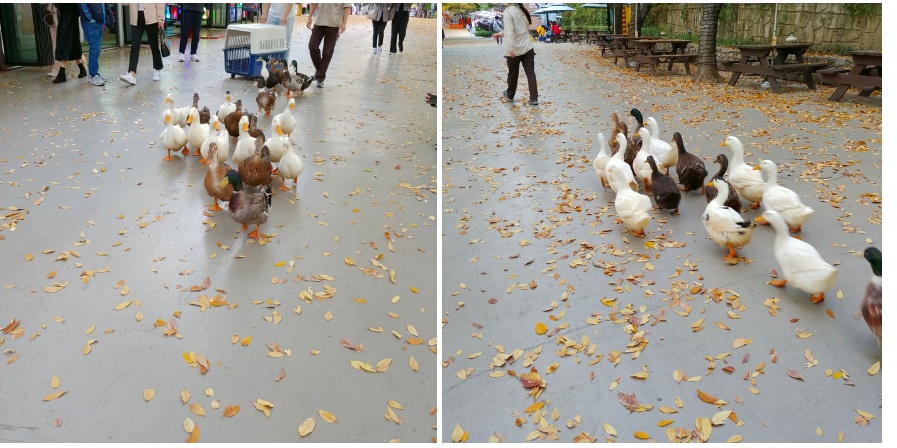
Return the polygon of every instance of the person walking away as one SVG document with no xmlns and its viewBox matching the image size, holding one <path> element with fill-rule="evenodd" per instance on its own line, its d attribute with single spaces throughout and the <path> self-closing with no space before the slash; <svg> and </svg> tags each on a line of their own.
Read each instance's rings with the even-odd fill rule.
<svg viewBox="0 0 897 448">
<path fill-rule="evenodd" d="M 503 30 L 503 24 L 500 18 L 497 15 L 492 22 L 492 29 L 493 33 L 501 33 Z M 502 45 L 502 40 L 501 36 L 495 38 L 498 45 Z"/>
<path fill-rule="evenodd" d="M 165 3 L 129 3 L 131 31 L 131 47 L 128 72 L 120 75 L 119 79 L 132 85 L 136 85 L 136 71 L 139 60 L 139 56 L 142 37 L 146 33 L 153 60 L 153 81 L 160 81 L 163 64 L 159 43 L 159 33 L 164 29 L 165 19 Z"/>
<path fill-rule="evenodd" d="M 58 22 L 56 49 L 55 57 L 58 70 L 56 78 L 51 82 L 56 83 L 67 82 L 65 71 L 68 61 L 76 60 L 79 68 L 79 73 L 78 78 L 83 78 L 88 76 L 87 71 L 83 64 L 82 56 L 83 52 L 81 45 L 79 26 L 79 9 L 78 4 L 73 3 L 71 4 L 57 4 Z"/>
<path fill-rule="evenodd" d="M 403 43 L 405 38 L 410 15 L 411 3 L 400 3 L 395 6 L 395 10 L 391 26 L 390 50 L 389 55 L 396 54 L 397 47 L 399 52 L 403 52 Z"/>
<path fill-rule="evenodd" d="M 291 38 L 295 19 L 296 3 L 268 3 L 262 5 L 262 13 L 260 17 L 260 22 L 270 25 L 282 26 L 286 27 L 286 51 L 285 60 L 289 60 Z"/>
<path fill-rule="evenodd" d="M 95 86 L 103 86 L 107 80 L 106 78 L 101 76 L 99 72 L 99 58 L 101 47 L 102 34 L 107 24 L 112 24 L 114 19 L 110 5 L 107 3 L 79 3 L 81 25 L 84 32 L 85 39 L 89 45 L 88 64 L 89 83 Z"/>
<path fill-rule="evenodd" d="M 509 71 L 508 76 L 508 89 L 503 92 L 503 99 L 513 102 L 516 91 L 520 67 L 522 63 L 528 82 L 530 94 L 529 105 L 538 105 L 537 81 L 534 66 L 534 52 L 532 40 L 528 30 L 532 20 L 522 3 L 514 3 L 508 5 L 504 12 L 504 31 L 496 33 L 492 37 L 504 37 L 504 47 Z"/>
<path fill-rule="evenodd" d="M 191 42 L 191 60 L 197 62 L 200 60 L 197 54 L 198 42 L 199 44 L 202 19 L 204 11 L 203 4 L 197 3 L 181 3 L 181 33 L 179 45 L 179 62 L 185 62 L 186 58 L 185 54 L 188 36 L 192 35 Z"/>
<path fill-rule="evenodd" d="M 391 20 L 395 4 L 377 3 L 370 5 L 370 8 L 368 16 L 372 21 L 373 27 L 373 54 L 377 54 L 382 52 L 382 46 L 387 22 Z"/>
<path fill-rule="evenodd" d="M 337 40 L 345 30 L 351 7 L 351 3 L 325 3 L 323 4 L 312 4 L 306 24 L 308 29 L 312 29 L 308 47 L 312 61 L 316 71 L 315 76 L 318 88 L 322 88 L 330 62 L 332 58 Z M 323 39 L 323 53 L 320 47 Z M 315 20 L 315 13 L 318 13 Z"/>
</svg>

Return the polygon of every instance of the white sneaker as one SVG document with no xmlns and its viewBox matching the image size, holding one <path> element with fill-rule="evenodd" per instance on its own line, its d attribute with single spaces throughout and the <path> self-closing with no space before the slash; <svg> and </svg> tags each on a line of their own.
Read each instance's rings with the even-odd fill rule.
<svg viewBox="0 0 897 448">
<path fill-rule="evenodd" d="M 132 85 L 136 85 L 136 79 L 130 72 L 126 72 L 126 73 L 119 76 L 119 79 Z"/>
<path fill-rule="evenodd" d="M 195 62 L 201 61 L 197 54 L 192 54 L 191 56 L 191 60 Z"/>
<path fill-rule="evenodd" d="M 183 53 L 179 53 L 179 57 L 178 58 L 179 62 L 185 62 L 185 55 Z"/>
<path fill-rule="evenodd" d="M 160 81 L 161 79 L 161 70 L 153 70 L 153 81 Z"/>
<path fill-rule="evenodd" d="M 378 53 L 377 48 L 373 48 L 372 54 L 376 54 Z"/>
<path fill-rule="evenodd" d="M 54 72 L 52 71 L 47 73 L 47 75 L 50 77 L 54 77 L 58 76 L 58 72 Z"/>
<path fill-rule="evenodd" d="M 382 53 L 382 47 L 378 47 L 377 49 L 377 53 Z"/>
<path fill-rule="evenodd" d="M 96 76 L 89 78 L 89 83 L 95 86 L 103 86 L 105 83 L 103 79 L 98 75 L 94 75 Z"/>
</svg>

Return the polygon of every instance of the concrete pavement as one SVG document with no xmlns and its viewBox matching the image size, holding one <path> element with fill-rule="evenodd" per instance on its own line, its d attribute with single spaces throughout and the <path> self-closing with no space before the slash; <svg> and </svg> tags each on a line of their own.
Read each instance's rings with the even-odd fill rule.
<svg viewBox="0 0 897 448">
<path fill-rule="evenodd" d="M 372 55 L 370 20 L 355 15 L 337 45 L 324 89 L 312 87 L 297 99 L 297 128 L 291 138 L 306 165 L 295 192 L 275 192 L 270 219 L 261 228 L 265 244 L 248 238 L 226 212 L 205 212 L 210 200 L 202 185 L 206 169 L 194 156 L 164 162 L 160 140 L 165 95 L 172 92 L 177 106 L 188 105 L 195 91 L 214 114 L 228 89 L 255 113 L 255 84 L 224 72 L 223 39 L 200 41 L 201 62 L 178 63 L 175 55 L 166 59 L 161 82 L 150 81 L 151 55 L 143 47 L 136 87 L 116 79 L 127 68 L 128 48 L 101 53 L 101 73 L 110 79 L 104 87 L 93 87 L 76 78 L 52 86 L 43 66 L 0 73 L 4 107 L 0 111 L 0 245 L 2 253 L 0 320 L 10 334 L 0 334 L 0 394 L 6 404 L 0 412 L 0 440 L 11 442 L 181 442 L 190 436 L 183 428 L 188 417 L 202 430 L 195 433 L 202 442 L 386 442 L 392 440 L 427 442 L 435 439 L 436 351 L 436 110 L 422 101 L 436 83 L 435 20 L 411 19 L 403 55 Z M 301 17 L 292 37 L 292 56 L 302 73 L 314 73 L 306 45 L 310 34 Z M 166 336 L 156 321 L 176 323 L 176 334 Z M 300 425 L 314 417 L 314 431 L 300 438 Z M 271 135 L 271 117 L 260 116 L 258 126 Z M 268 416 L 256 408 L 259 398 L 273 404 Z M 227 303 L 201 308 L 202 296 Z M 288 102 L 279 97 L 273 114 L 282 112 Z M 191 367 L 183 358 L 192 352 L 198 357 Z M 224 417 L 229 406 L 240 406 L 236 415 Z"/>
<path fill-rule="evenodd" d="M 827 101 L 832 86 L 813 91 L 790 81 L 779 96 L 762 90 L 757 79 L 741 80 L 737 86 L 693 84 L 684 74 L 638 74 L 601 56 L 596 46 L 535 43 L 540 106 L 527 106 L 526 78 L 521 70 L 517 99 L 512 105 L 501 100 L 507 74 L 502 51 L 492 40 L 447 36 L 444 47 L 443 227 L 443 441 L 466 434 L 467 441 L 590 440 L 627 442 L 707 439 L 711 442 L 882 442 L 882 373 L 866 373 L 882 357 L 877 343 L 858 312 L 871 269 L 861 255 L 866 246 L 882 246 L 882 97 L 860 98 L 852 90 L 840 104 Z M 779 164 L 779 183 L 793 189 L 815 212 L 800 235 L 840 270 L 823 303 L 811 304 L 809 295 L 790 286 L 780 290 L 767 284 L 772 269 L 782 272 L 772 254 L 773 229 L 757 228 L 751 243 L 739 251 L 744 260 L 734 267 L 720 260 L 727 252 L 710 241 L 699 219 L 707 201 L 695 192 L 684 195 L 678 216 L 655 210 L 645 238 L 635 237 L 614 221 L 613 192 L 602 188 L 591 166 L 598 132 L 610 137 L 612 112 L 617 112 L 633 130 L 632 107 L 659 120 L 663 139 L 671 142 L 673 132 L 682 132 L 687 150 L 700 156 L 712 175 L 719 167 L 711 162 L 720 153 L 731 154 L 719 144 L 730 134 L 742 139 L 751 165 L 768 158 Z M 535 369 L 545 383 L 543 390 L 525 388 L 521 377 Z M 762 211 L 746 209 L 741 215 L 752 220 Z"/>
</svg>

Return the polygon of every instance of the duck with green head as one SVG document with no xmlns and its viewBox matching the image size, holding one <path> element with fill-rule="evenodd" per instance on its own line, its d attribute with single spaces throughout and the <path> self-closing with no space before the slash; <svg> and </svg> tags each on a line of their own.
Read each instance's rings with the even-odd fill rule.
<svg viewBox="0 0 897 448">
<path fill-rule="evenodd" d="M 247 235 L 248 237 L 258 239 L 260 225 L 266 223 L 271 206 L 271 198 L 272 194 L 270 186 L 266 185 L 264 189 L 254 187 L 244 186 L 239 173 L 231 168 L 226 174 L 225 178 L 220 181 L 219 187 L 223 188 L 229 184 L 233 186 L 233 193 L 230 198 L 228 210 L 232 219 L 238 223 L 242 224 L 242 230 L 247 232 L 249 224 L 256 224 L 255 230 Z"/>
</svg>

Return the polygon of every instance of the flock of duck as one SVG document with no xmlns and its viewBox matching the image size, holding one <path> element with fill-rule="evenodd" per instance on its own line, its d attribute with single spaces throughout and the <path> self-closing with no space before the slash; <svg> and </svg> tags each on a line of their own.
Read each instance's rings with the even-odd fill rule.
<svg viewBox="0 0 897 448">
<path fill-rule="evenodd" d="M 671 210 L 676 215 L 684 192 L 700 190 L 708 201 L 701 218 L 703 226 L 712 241 L 729 251 L 723 260 L 736 265 L 740 260 L 735 250 L 750 243 L 756 224 L 770 225 L 775 229 L 774 254 L 784 276 L 769 283 L 783 288 L 787 283 L 810 294 L 814 304 L 823 301 L 826 291 L 832 287 L 838 272 L 836 268 L 824 260 L 813 246 L 789 234 L 799 232 L 815 210 L 803 204 L 797 193 L 777 183 L 777 166 L 772 160 L 763 160 L 755 168 L 745 162 L 742 143 L 737 137 L 729 135 L 719 146 L 727 146 L 731 153 L 731 162 L 725 154 L 719 154 L 715 161 L 721 167 L 708 183 L 704 184 L 708 173 L 702 159 L 686 151 L 680 133 L 673 134 L 677 149 L 661 139 L 658 122 L 652 117 L 643 118 L 639 109 L 632 109 L 629 114 L 636 119 L 638 130 L 630 138 L 626 123 L 613 113 L 614 127 L 610 144 L 600 132 L 597 137 L 599 151 L 593 162 L 593 167 L 604 188 L 610 187 L 616 194 L 614 204 L 618 223 L 622 223 L 637 236 L 644 236 L 652 210 L 650 194 L 658 208 Z M 881 346 L 881 250 L 870 246 L 863 254 L 873 271 L 861 308 L 864 318 Z M 751 210 L 764 206 L 765 211 L 752 222 L 741 217 L 742 198 L 749 201 Z M 675 166 L 680 186 L 668 173 Z M 641 182 L 647 194 L 640 193 L 637 180 Z"/>
<path fill-rule="evenodd" d="M 163 121 L 166 127 L 161 136 L 162 147 L 169 153 L 163 160 L 172 161 L 171 151 L 180 151 L 185 156 L 193 155 L 201 157 L 201 162 L 208 164 L 204 185 L 213 202 L 210 211 L 221 211 L 218 200 L 227 202 L 229 215 L 247 231 L 250 224 L 256 224 L 255 230 L 247 235 L 251 238 L 259 239 L 259 227 L 266 222 L 271 204 L 271 185 L 274 178 L 281 177 L 281 191 L 291 191 L 286 186 L 286 179 L 292 179 L 294 188 L 298 186 L 298 177 L 304 169 L 304 162 L 293 147 L 290 136 L 298 124 L 292 114 L 295 107 L 294 93 L 302 93 L 311 83 L 311 78 L 300 73 L 290 74 L 285 60 L 274 61 L 270 64 L 262 59 L 261 77 L 257 78 L 258 94 L 256 98 L 258 112 L 270 116 L 275 104 L 278 86 L 284 86 L 288 99 L 288 107 L 272 118 L 272 136 L 266 139 L 265 132 L 256 127 L 257 117 L 243 109 L 242 99 L 233 102 L 228 90 L 224 102 L 213 116 L 207 107 L 199 108 L 199 93 L 194 93 L 192 106 L 175 107 L 171 93 L 164 99 L 168 107 L 163 114 Z M 292 66 L 295 71 L 298 64 L 294 60 Z M 238 169 L 232 169 L 229 161 Z"/>
</svg>

